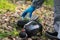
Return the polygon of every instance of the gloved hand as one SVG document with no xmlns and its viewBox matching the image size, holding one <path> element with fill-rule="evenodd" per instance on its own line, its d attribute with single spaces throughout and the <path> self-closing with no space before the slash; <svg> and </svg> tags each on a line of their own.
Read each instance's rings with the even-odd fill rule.
<svg viewBox="0 0 60 40">
<path fill-rule="evenodd" d="M 32 14 L 35 9 L 35 7 L 33 6 L 28 7 L 24 12 L 23 12 L 21 17 L 25 18 L 24 17 L 28 14 L 26 13 L 29 13 L 29 17 L 31 18 Z"/>
</svg>

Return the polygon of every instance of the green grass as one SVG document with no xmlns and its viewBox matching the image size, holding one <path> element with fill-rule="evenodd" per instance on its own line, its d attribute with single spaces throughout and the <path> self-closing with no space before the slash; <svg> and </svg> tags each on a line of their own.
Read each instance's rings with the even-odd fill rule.
<svg viewBox="0 0 60 40">
<path fill-rule="evenodd" d="M 0 0 L 0 9 L 8 10 L 12 11 L 16 11 L 15 10 L 16 5 L 12 3 L 7 0 Z"/>
<path fill-rule="evenodd" d="M 45 0 L 45 5 L 50 6 L 52 7 L 54 4 L 54 0 Z"/>
<path fill-rule="evenodd" d="M 0 38 L 4 38 L 9 36 L 10 35 L 13 37 L 19 36 L 17 35 L 19 34 L 15 28 L 14 29 L 14 30 L 10 32 L 4 31 L 6 32 L 0 32 Z"/>
</svg>

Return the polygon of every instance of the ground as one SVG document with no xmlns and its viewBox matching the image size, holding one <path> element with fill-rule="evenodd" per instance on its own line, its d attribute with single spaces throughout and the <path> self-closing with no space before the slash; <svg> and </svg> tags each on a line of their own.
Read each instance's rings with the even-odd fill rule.
<svg viewBox="0 0 60 40">
<path fill-rule="evenodd" d="M 18 31 L 18 30 L 16 30 L 16 23 L 21 17 L 20 17 L 21 12 L 23 12 L 27 7 L 30 6 L 30 4 L 23 4 L 22 6 L 21 4 L 18 4 L 16 8 L 16 11 L 15 12 L 10 12 L 10 11 L 8 11 L 3 14 L 0 14 L 0 31 L 2 35 L 2 33 L 5 33 L 5 32 L 7 33 L 5 36 L 7 37 L 4 37 L 4 38 L 0 38 L 0 40 L 10 40 L 11 39 L 11 40 L 20 40 L 20 38 L 19 39 L 17 35 L 20 32 L 20 30 Z M 41 40 L 49 40 L 45 38 L 44 34 L 46 30 L 49 30 L 51 33 L 53 29 L 53 22 L 55 21 L 53 20 L 54 17 L 53 17 L 53 14 L 54 14 L 53 9 L 51 7 L 48 7 L 46 5 L 43 5 L 42 7 L 34 11 L 33 13 L 33 15 L 38 15 L 39 16 L 39 19 L 40 21 L 39 21 L 43 25 L 43 32 L 44 32 Z M 14 35 L 12 33 L 14 33 Z M 10 35 L 12 35 L 11 37 Z M 7 34 L 8 34 L 8 35 Z M 7 36 L 6 36 L 7 35 Z M 1 37 L 1 36 L 0 36 Z M 12 39 L 11 38 L 12 38 Z M 30 40 L 30 39 L 29 40 Z"/>
</svg>

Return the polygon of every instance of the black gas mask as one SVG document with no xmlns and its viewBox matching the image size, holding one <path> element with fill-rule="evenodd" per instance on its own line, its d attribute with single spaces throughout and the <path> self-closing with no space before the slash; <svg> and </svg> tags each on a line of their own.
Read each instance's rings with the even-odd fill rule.
<svg viewBox="0 0 60 40">
<path fill-rule="evenodd" d="M 19 34 L 21 38 L 32 37 L 33 36 L 37 36 L 38 34 L 37 33 L 41 32 L 42 34 L 42 26 L 39 22 L 35 21 L 32 21 L 28 22 L 28 23 L 24 25 L 24 31 L 21 31 L 20 34 Z"/>
<path fill-rule="evenodd" d="M 41 33 L 39 34 L 41 37 L 42 33 L 42 26 L 37 19 L 38 19 L 38 16 L 35 16 L 30 19 L 32 20 L 25 21 L 21 21 L 21 20 L 17 22 L 17 24 L 20 28 L 21 25 L 22 27 L 23 25 L 22 30 L 19 34 L 20 37 L 23 38 L 28 38 L 26 37 L 31 38 L 33 36 L 38 36 L 38 33 Z"/>
</svg>

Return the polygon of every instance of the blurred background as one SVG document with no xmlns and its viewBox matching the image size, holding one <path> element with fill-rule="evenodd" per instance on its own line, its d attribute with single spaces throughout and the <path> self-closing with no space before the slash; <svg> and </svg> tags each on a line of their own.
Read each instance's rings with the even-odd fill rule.
<svg viewBox="0 0 60 40">
<path fill-rule="evenodd" d="M 21 11 L 22 13 L 26 8 L 30 6 L 32 2 L 31 1 L 33 0 L 0 0 L 0 40 L 20 40 L 20 37 L 19 39 L 18 35 L 20 31 L 21 30 L 17 30 L 16 27 L 17 27 L 16 23 L 20 18 Z M 38 9 L 33 12 L 33 16 L 35 14 L 39 16 L 39 21 L 43 26 L 43 33 L 42 40 L 48 40 L 48 38 L 46 38 L 44 34 L 47 28 L 48 30 L 49 31 L 53 31 L 53 24 L 54 20 L 53 22 L 53 16 L 54 12 L 52 11 L 54 10 L 53 7 L 54 9 L 53 5 L 54 7 L 53 0 L 45 0 L 45 1 L 41 8 Z M 48 25 L 45 25 L 46 24 Z"/>
</svg>

